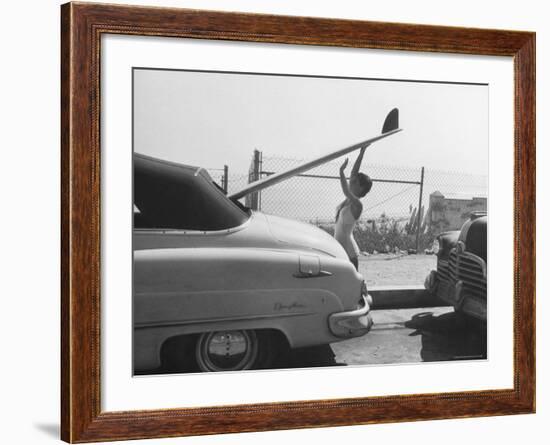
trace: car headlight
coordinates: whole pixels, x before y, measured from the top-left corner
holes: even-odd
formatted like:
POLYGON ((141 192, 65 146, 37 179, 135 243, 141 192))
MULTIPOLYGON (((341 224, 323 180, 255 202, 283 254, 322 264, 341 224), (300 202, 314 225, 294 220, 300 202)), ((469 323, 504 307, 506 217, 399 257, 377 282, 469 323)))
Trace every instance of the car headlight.
POLYGON ((437 255, 439 253, 440 249, 440 244, 439 239, 436 238, 433 243, 432 248, 433 253, 437 255))

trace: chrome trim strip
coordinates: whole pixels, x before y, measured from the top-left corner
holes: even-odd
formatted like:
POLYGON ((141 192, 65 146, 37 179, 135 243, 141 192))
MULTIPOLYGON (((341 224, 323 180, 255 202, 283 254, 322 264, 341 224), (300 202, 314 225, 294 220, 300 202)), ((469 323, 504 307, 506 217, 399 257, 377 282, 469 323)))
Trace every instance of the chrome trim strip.
POLYGON ((173 321, 166 321, 146 323, 137 323, 134 325, 134 329, 143 329, 161 327, 179 326, 183 325, 202 324, 225 322, 257 320, 275 318, 282 318, 300 316, 313 315, 315 312, 295 312, 293 313, 286 313, 268 314, 256 316, 250 316, 230 317, 205 319, 181 321, 171 320, 173 321))
POLYGON ((249 218, 242 224, 233 228, 217 230, 207 231, 194 230, 180 229, 154 229, 134 228, 133 233, 134 235, 157 234, 176 236, 180 235, 193 236, 199 235, 204 236, 217 236, 221 235, 234 233, 245 229, 249 225, 251 220, 254 216, 252 213, 249 218))

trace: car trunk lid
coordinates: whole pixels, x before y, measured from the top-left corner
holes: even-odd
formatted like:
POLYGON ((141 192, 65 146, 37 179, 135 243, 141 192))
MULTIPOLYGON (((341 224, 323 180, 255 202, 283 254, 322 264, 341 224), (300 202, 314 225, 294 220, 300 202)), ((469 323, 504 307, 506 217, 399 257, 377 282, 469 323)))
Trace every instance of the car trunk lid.
POLYGON ((333 237, 323 230, 316 227, 310 224, 271 215, 266 215, 270 230, 274 238, 282 243, 299 248, 305 248, 317 252, 321 252, 337 258, 347 259, 347 255, 342 247, 333 237))

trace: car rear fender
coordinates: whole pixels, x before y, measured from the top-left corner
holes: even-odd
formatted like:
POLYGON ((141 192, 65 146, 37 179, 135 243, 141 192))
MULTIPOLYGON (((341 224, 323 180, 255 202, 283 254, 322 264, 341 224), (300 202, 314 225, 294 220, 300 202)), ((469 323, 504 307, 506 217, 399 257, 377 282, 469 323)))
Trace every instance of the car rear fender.
POLYGON ((134 322, 134 347, 136 367, 151 366, 158 362, 162 343, 169 337, 223 329, 276 329, 285 335, 291 347, 328 343, 334 340, 328 328, 329 314, 349 310, 348 295, 353 295, 353 301, 359 301, 361 280, 349 272, 349 265, 322 261, 323 266, 330 266, 331 273, 316 277, 300 278, 300 252, 234 248, 230 249, 170 249, 141 251, 135 252, 134 322))

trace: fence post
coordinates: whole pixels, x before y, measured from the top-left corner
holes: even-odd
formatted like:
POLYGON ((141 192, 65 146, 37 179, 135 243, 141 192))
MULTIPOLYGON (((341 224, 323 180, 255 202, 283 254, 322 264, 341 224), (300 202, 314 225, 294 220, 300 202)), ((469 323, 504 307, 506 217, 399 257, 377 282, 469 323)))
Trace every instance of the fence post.
POLYGON ((418 211, 417 216, 417 229, 415 247, 416 245, 416 252, 418 255, 419 251, 419 239, 421 228, 422 223, 421 218, 423 216, 421 211, 422 207, 423 186, 424 180, 424 167, 422 167, 421 172, 420 188, 419 197, 418 211))
MULTIPOLYGON (((260 179, 260 158, 261 154, 259 150, 255 149, 253 153, 253 157, 252 170, 249 175, 249 183, 254 182, 260 179)), ((259 196, 258 192, 253 192, 255 193, 250 194, 250 202, 249 207, 253 210, 259 210, 259 196)))
POLYGON ((228 191, 228 165, 224 165, 223 175, 222 180, 222 187, 226 195, 228 191))
MULTIPOLYGON (((262 179, 263 167, 263 153, 260 151, 258 151, 258 171, 257 169, 258 175, 257 173, 258 180, 262 179)), ((260 210, 262 209, 262 192, 261 190, 257 192, 257 209, 260 210)))

